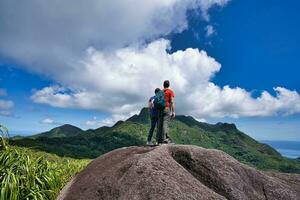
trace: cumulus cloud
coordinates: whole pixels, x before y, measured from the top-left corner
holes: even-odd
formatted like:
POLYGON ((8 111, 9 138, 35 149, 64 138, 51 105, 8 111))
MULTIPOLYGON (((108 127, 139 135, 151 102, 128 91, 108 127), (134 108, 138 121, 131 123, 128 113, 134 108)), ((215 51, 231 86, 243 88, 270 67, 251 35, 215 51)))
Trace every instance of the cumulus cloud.
POLYGON ((172 83, 178 93, 185 93, 198 84, 205 84, 220 68, 220 64, 207 55, 205 51, 200 51, 197 49, 188 49, 170 54, 165 51, 169 48, 169 41, 165 40, 157 40, 143 47, 126 47, 109 54, 105 54, 92 48, 88 49, 86 57, 81 63, 80 67, 67 73, 65 77, 59 82, 65 85, 71 85, 73 89, 57 86, 51 86, 35 92, 32 97, 35 102, 49 104, 53 106, 60 107, 91 109, 113 113, 124 114, 129 112, 136 111, 145 105, 145 97, 151 96, 154 88, 160 87, 164 79, 169 79, 172 83))
POLYGON ((82 52, 90 46, 94 46, 97 50, 107 50, 120 48, 133 43, 141 43, 173 33, 180 32, 186 29, 188 25, 186 14, 188 10, 201 10, 201 14, 207 21, 209 17, 208 11, 212 6, 224 6, 230 0, 186 0, 182 1, 174 0, 145 0, 141 1, 123 0, 111 0, 107 1, 103 0, 59 0, 47 1, 29 0, 25 1, 11 0, 2 0, 0 3, 0 54, 23 64, 28 70, 46 75, 53 76, 50 78, 56 78, 58 67, 61 74, 65 72, 82 56, 82 52))
POLYGON ((15 117, 15 116, 11 111, 7 110, 0 110, 0 116, 9 117, 15 117))
MULTIPOLYGON (((44 1, 29 0, 25 2, 14 0, 5 0, 0 2, 0 55, 21 63, 20 67, 47 77, 57 82, 60 86, 50 86, 35 92, 32 97, 35 102, 48 104, 56 107, 71 108, 93 109, 110 112, 115 116, 118 112, 122 117, 138 110, 143 104, 143 95, 149 95, 148 88, 157 87, 165 76, 161 76, 160 71, 161 59, 165 62, 164 70, 169 70, 171 65, 178 61, 172 61, 173 57, 180 60, 187 54, 201 54, 205 57, 205 52, 190 50, 177 52, 178 56, 170 56, 165 53, 165 49, 169 41, 152 42, 149 46, 148 42, 173 33, 178 33, 188 28, 187 11, 192 10, 198 11, 204 20, 209 20, 209 9, 214 6, 225 6, 230 0, 188 0, 184 1, 170 0, 148 0, 144 1, 120 0, 105 1, 91 0, 87 2, 82 0, 44 1), (144 78, 150 73, 157 77, 144 85, 144 78), (164 56, 157 61, 160 52, 164 56), (156 64, 155 69, 146 70, 156 64), (146 58, 150 62, 142 62, 146 58), (125 75, 128 79, 122 79, 125 75)), ((180 76, 178 66, 174 66, 173 76, 178 77, 176 81, 187 81, 180 76)), ((185 83, 179 82, 178 85, 181 90, 185 87, 185 83)), ((204 70, 198 73, 206 73, 204 70)))
POLYGON ((0 110, 6 110, 11 109, 14 105, 13 101, 7 100, 0 100, 0 110))
POLYGON ((47 118, 43 119, 40 123, 50 125, 60 125, 63 123, 58 122, 51 118, 47 118))
POLYGON ((9 110, 12 109, 14 106, 14 102, 9 100, 4 100, 0 99, 0 116, 9 117, 14 117, 14 114, 9 110))
MULTIPOLYGON (((19 66, 52 79, 56 84, 35 91, 31 97, 34 102, 46 104, 56 107, 97 110, 111 113, 112 116, 102 121, 95 119, 89 120, 89 125, 100 123, 109 124, 139 111, 141 107, 145 106, 148 98, 156 87, 160 87, 164 79, 170 79, 172 88, 175 90, 178 113, 189 114, 201 119, 208 117, 232 117, 255 116, 288 115, 300 112, 298 92, 281 87, 275 87, 275 97, 265 90, 259 97, 253 98, 251 93, 239 87, 232 88, 228 86, 220 87, 212 82, 212 78, 218 73, 222 65, 202 50, 188 48, 184 50, 168 53, 171 47, 169 41, 161 38, 172 33, 178 33, 188 28, 188 24, 186 14, 188 10, 199 10, 204 20, 209 21, 209 9, 214 6, 225 6, 229 0, 188 0, 184 1, 170 0, 151 0, 145 1, 117 0, 105 1, 91 0, 87 2, 82 0, 47 1, 27 0, 29 1, 3 0, 0 4, 0 55, 14 60, 21 63, 19 66)), ((212 35, 215 31, 213 26, 207 26, 207 34, 212 35)), ((2 99, 2 106, 6 105, 2 99)), ((51 123, 49 119, 44 122, 51 123)))
POLYGON ((117 122, 117 121, 121 120, 125 120, 130 116, 131 116, 130 114, 126 115, 113 114, 111 117, 109 117, 102 119, 97 119, 97 117, 93 117, 92 119, 88 120, 84 123, 85 126, 92 127, 110 126, 111 126, 117 122))
MULTIPOLYGON (((10 100, 6 100, 0 99, 0 116, 9 117, 15 117, 15 115, 9 110, 12 109, 14 106, 14 102, 10 100)), ((7 91, 5 89, 1 88, 0 89, 0 96, 5 96, 7 95, 7 91)))
POLYGON ((142 107, 146 105, 146 100, 153 92, 154 88, 160 87, 164 79, 169 79, 173 88, 175 89, 178 112, 184 114, 189 114, 198 118, 213 117, 223 117, 227 116, 234 117, 256 116, 287 115, 300 112, 300 98, 298 93, 281 87, 274 88, 277 95, 273 96, 266 91, 262 92, 260 96, 256 98, 252 97, 250 92, 238 87, 234 88, 227 86, 221 88, 210 81, 221 68, 221 65, 204 51, 189 48, 171 53, 166 52, 170 47, 169 41, 161 39, 153 42, 143 47, 128 47, 120 49, 110 54, 106 54, 93 48, 87 50, 86 58, 82 60, 79 70, 73 70, 67 73, 66 79, 61 80, 62 85, 68 85, 73 87, 66 88, 61 86, 49 86, 35 92, 32 96, 34 102, 48 104, 57 107, 90 109, 108 112, 116 115, 117 114, 125 115, 129 113, 136 113, 142 107), (67 77, 77 77, 75 80, 67 77))
POLYGON ((97 120, 97 117, 93 117, 93 119, 89 120, 87 120, 84 124, 84 125, 89 126, 101 126, 101 122, 97 120))
POLYGON ((221 88, 210 82, 206 87, 201 90, 198 90, 190 96, 189 95, 188 102, 190 103, 194 102, 194 99, 198 99, 198 105, 190 106, 190 113, 193 115, 205 117, 205 116, 214 117, 225 117, 227 116, 236 118, 241 117, 247 117, 283 115, 289 115, 300 112, 300 98, 299 94, 295 91, 288 90, 282 87, 273 88, 277 95, 273 96, 266 91, 262 92, 260 96, 256 98, 253 98, 250 93, 243 89, 238 87, 234 88, 230 88, 229 86, 225 86, 221 88))

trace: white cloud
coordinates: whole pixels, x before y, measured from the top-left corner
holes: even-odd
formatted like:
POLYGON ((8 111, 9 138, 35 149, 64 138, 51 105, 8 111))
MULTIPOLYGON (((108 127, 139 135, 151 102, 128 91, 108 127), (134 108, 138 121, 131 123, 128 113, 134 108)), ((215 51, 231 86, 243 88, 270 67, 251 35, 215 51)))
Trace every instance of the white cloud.
POLYGON ((209 37, 216 33, 216 31, 212 25, 207 25, 205 28, 206 33, 206 37, 209 37))
POLYGON ((49 118, 46 118, 41 121, 41 122, 45 124, 51 124, 55 121, 54 120, 49 118))
POLYGON ((39 123, 51 125, 60 125, 63 123, 58 122, 51 118, 46 118, 44 119, 39 123))
POLYGON ((77 62, 82 56, 86 48, 93 45, 96 49, 106 51, 119 48, 135 43, 136 44, 155 39, 176 32, 180 32, 186 29, 188 25, 186 14, 188 10, 200 10, 203 17, 207 20, 209 17, 208 12, 211 7, 216 6, 224 6, 230 0, 186 0, 182 1, 174 0, 145 0, 141 1, 125 0, 89 0, 88 2, 84 0, 55 0, 47 1, 29 0, 25 1, 11 0, 2 0, 0 3, 0 55, 14 60, 24 65, 19 67, 25 67, 30 71, 49 76, 55 80, 59 80, 57 71, 63 74, 77 62))
POLYGON ((295 91, 291 91, 287 89, 280 87, 274 88, 277 96, 273 96, 266 91, 262 92, 260 96, 256 98, 251 97, 251 93, 250 93, 243 89, 238 87, 236 88, 230 88, 229 86, 225 86, 221 88, 210 82, 206 87, 201 90, 196 91, 196 92, 189 96, 188 102, 190 103, 194 102, 194 99, 198 99, 198 105, 190 106, 190 111, 193 115, 205 117, 205 116, 214 117, 223 117, 227 116, 236 118, 239 117, 247 117, 283 115, 289 115, 300 112, 300 98, 299 94, 295 91))
POLYGON ((202 0, 204 1, 199 1, 198 3, 200 6, 201 11, 202 9, 202 16, 203 16, 205 20, 209 21, 210 15, 209 17, 208 11, 211 7, 215 6, 215 5, 223 7, 224 6, 230 1, 228 0, 202 0))
POLYGON ((205 122, 203 123, 207 122, 205 118, 195 118, 196 120, 200 122, 205 122))
POLYGON ((250 93, 240 87, 232 88, 226 86, 222 88, 211 82, 212 77, 220 70, 221 66, 216 60, 208 56, 206 52, 195 49, 187 49, 183 51, 177 51, 171 54, 165 50, 170 48, 168 40, 157 40, 143 47, 134 47, 130 46, 125 48, 119 49, 111 53, 104 53, 93 48, 88 48, 86 57, 81 63, 80 67, 76 70, 69 71, 65 77, 59 82, 63 85, 72 86, 67 89, 59 86, 51 86, 35 92, 32 97, 35 102, 47 104, 58 107, 90 109, 108 112, 114 114, 126 115, 138 112, 140 108, 146 105, 147 98, 153 93, 153 88, 160 87, 164 79, 169 79, 172 87, 175 91, 177 108, 179 113, 192 115, 198 118, 215 117, 223 117, 227 116, 234 117, 286 115, 292 114, 300 112, 300 99, 299 94, 295 91, 291 91, 282 87, 275 88, 276 96, 273 96, 265 91, 258 98, 253 98, 250 93), (76 79, 67 77, 77 77, 76 79))
POLYGON ((78 68, 68 72, 64 78, 59 82, 63 85, 73 86, 71 90, 63 87, 55 86, 47 87, 35 92, 32 97, 35 102, 49 104, 53 106, 60 107, 91 109, 108 112, 116 114, 126 114, 133 111, 137 112, 142 106, 146 105, 145 99, 153 93, 153 89, 161 86, 163 79, 170 79, 173 87, 175 87, 178 93, 184 93, 188 91, 189 87, 193 87, 198 84, 205 84, 220 68, 220 64, 206 54, 206 52, 195 49, 187 49, 184 51, 179 51, 169 54, 165 51, 169 46, 169 41, 165 40, 157 40, 144 47, 129 47, 118 50, 110 54, 105 54, 92 48, 88 49, 86 57, 78 68), (71 77, 77 77, 76 79, 71 77))
MULTIPOLYGON (((6 100, 0 99, 0 116, 9 117, 15 117, 15 115, 9 110, 12 109, 14 106, 14 102, 10 100, 6 100)), ((7 91, 5 89, 1 88, 0 89, 0 96, 5 96, 7 95, 7 91)))
MULTIPOLYGON (((170 54, 165 50, 171 48, 168 40, 158 38, 187 29, 188 25, 186 17, 186 12, 191 9, 200 10, 205 20, 209 20, 208 10, 214 6, 225 6, 229 0, 188 0, 184 1, 170 0, 152 0, 144 1, 120 0, 103 1, 91 0, 87 3, 82 0, 47 1, 38 2, 34 0, 23 1, 11 0, 2 0, 0 4, 0 55, 22 63, 19 67, 24 67, 30 71, 44 75, 58 84, 35 91, 31 97, 34 102, 46 104, 56 107, 69 108, 88 109, 109 112, 112 116, 102 121, 93 118, 88 124, 99 123, 111 124, 116 120, 137 112, 142 107, 146 105, 148 97, 153 93, 154 88, 161 86, 163 79, 169 79, 176 94, 177 113, 190 114, 198 118, 231 116, 229 117, 286 115, 300 113, 299 98, 299 93, 280 87, 275 88, 276 96, 264 91, 258 98, 253 98, 249 92, 239 87, 233 88, 226 86, 221 88, 212 82, 212 78, 220 70, 221 65, 204 51, 190 48, 170 54)), ((206 29, 209 35, 213 34, 214 29, 211 25, 206 29)), ((0 100, 0 107, 9 107, 5 100, 0 100)))
POLYGON ((100 121, 98 121, 96 117, 92 117, 94 118, 90 120, 87 120, 84 124, 84 125, 89 126, 100 126, 99 123, 100 125, 100 121))
POLYGON ((111 126, 117 122, 117 121, 121 120, 125 120, 132 115, 129 115, 131 114, 125 115, 114 114, 110 117, 104 118, 105 119, 98 120, 97 117, 93 117, 92 119, 88 120, 84 123, 85 126, 92 127, 110 126, 111 126))
POLYGON ((1 100, 0 98, 0 110, 6 110, 11 109, 14 105, 13 101, 7 100, 1 100))
MULTIPOLYGON (((225 6, 229 0, 147 0, 143 1, 119 0, 104 1, 94 0, 87 2, 83 0, 43 1, 29 0, 25 2, 14 0, 2 0, 0 4, 0 55, 21 63, 20 67, 47 77, 57 82, 60 86, 50 86, 37 91, 33 94, 32 99, 38 103, 43 103, 58 107, 93 109, 110 112, 114 115, 119 114, 123 116, 136 111, 143 105, 144 96, 149 94, 148 87, 158 86, 164 77, 159 72, 162 59, 165 63, 164 70, 169 70, 173 62, 172 59, 181 59, 189 54, 201 54, 204 58, 207 53, 196 50, 179 51, 176 56, 166 55, 165 50, 168 42, 162 40, 153 42, 146 48, 140 46, 146 43, 170 34, 181 32, 188 28, 187 15, 188 10, 198 10, 205 20, 209 20, 208 10, 214 6, 225 6), (150 73, 157 77, 144 85, 144 78, 150 73), (152 68, 155 63, 155 69, 143 70, 142 69, 152 68), (145 63, 142 59, 148 59, 145 63), (160 52, 163 57, 159 57, 160 52)), ((172 74, 181 90, 185 87, 185 79, 181 77, 179 69, 176 65, 172 74)), ((198 73, 206 73, 205 69, 198 73)), ((196 62, 193 58, 190 62, 196 62)))
POLYGON ((15 117, 15 116, 11 111, 7 110, 0 110, 0 116, 9 117, 15 117))

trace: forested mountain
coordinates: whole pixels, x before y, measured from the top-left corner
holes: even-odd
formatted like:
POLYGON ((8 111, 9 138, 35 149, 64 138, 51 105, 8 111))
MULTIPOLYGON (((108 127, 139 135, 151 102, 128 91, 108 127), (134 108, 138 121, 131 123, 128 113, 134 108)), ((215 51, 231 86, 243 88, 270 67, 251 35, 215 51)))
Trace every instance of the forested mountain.
MULTIPOLYGON (((37 135, 39 136, 17 139, 10 142, 15 145, 31 147, 53 153, 62 156, 67 156, 77 158, 93 158, 117 148, 128 146, 141 146, 145 144, 150 124, 148 108, 143 108, 138 115, 134 115, 125 121, 120 121, 111 127, 101 127, 97 129, 90 129, 86 131, 79 131, 80 129, 69 125, 65 125, 54 129, 48 132, 37 135)), ((171 121, 170 132, 170 136, 176 144, 186 144, 195 145, 207 148, 212 148, 221 150, 229 154, 238 160, 242 162, 261 169, 272 169, 284 172, 295 172, 300 173, 300 166, 299 162, 283 157, 274 149, 268 145, 260 143, 244 133, 238 130, 234 124, 223 123, 211 124, 200 122, 189 116, 178 116, 171 121)))

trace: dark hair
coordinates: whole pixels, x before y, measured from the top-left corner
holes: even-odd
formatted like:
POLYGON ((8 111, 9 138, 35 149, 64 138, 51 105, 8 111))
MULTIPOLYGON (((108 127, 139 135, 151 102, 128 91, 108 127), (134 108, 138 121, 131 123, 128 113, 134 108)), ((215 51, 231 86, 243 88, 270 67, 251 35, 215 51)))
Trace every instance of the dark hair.
POLYGON ((158 88, 155 89, 155 94, 159 92, 161 90, 158 88))
POLYGON ((165 80, 163 84, 164 88, 168 88, 170 85, 170 84, 169 80, 165 80))

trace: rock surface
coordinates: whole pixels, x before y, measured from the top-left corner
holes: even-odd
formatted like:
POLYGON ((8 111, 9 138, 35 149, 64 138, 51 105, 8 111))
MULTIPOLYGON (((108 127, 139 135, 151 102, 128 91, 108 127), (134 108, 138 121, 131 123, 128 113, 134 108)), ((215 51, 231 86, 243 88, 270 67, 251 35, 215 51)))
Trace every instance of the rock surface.
POLYGON ((110 152, 96 159, 92 162, 70 182, 65 187, 59 195, 58 200, 108 200, 112 199, 129 200, 140 200, 145 199, 154 200, 179 199, 177 200, 191 199, 204 200, 208 199, 253 200, 272 200, 279 199, 286 200, 290 199, 295 200, 300 199, 300 175, 296 174, 288 174, 269 172, 262 172, 241 163, 222 151, 202 148, 194 146, 174 145, 165 145, 157 147, 131 147, 118 149, 110 152))

